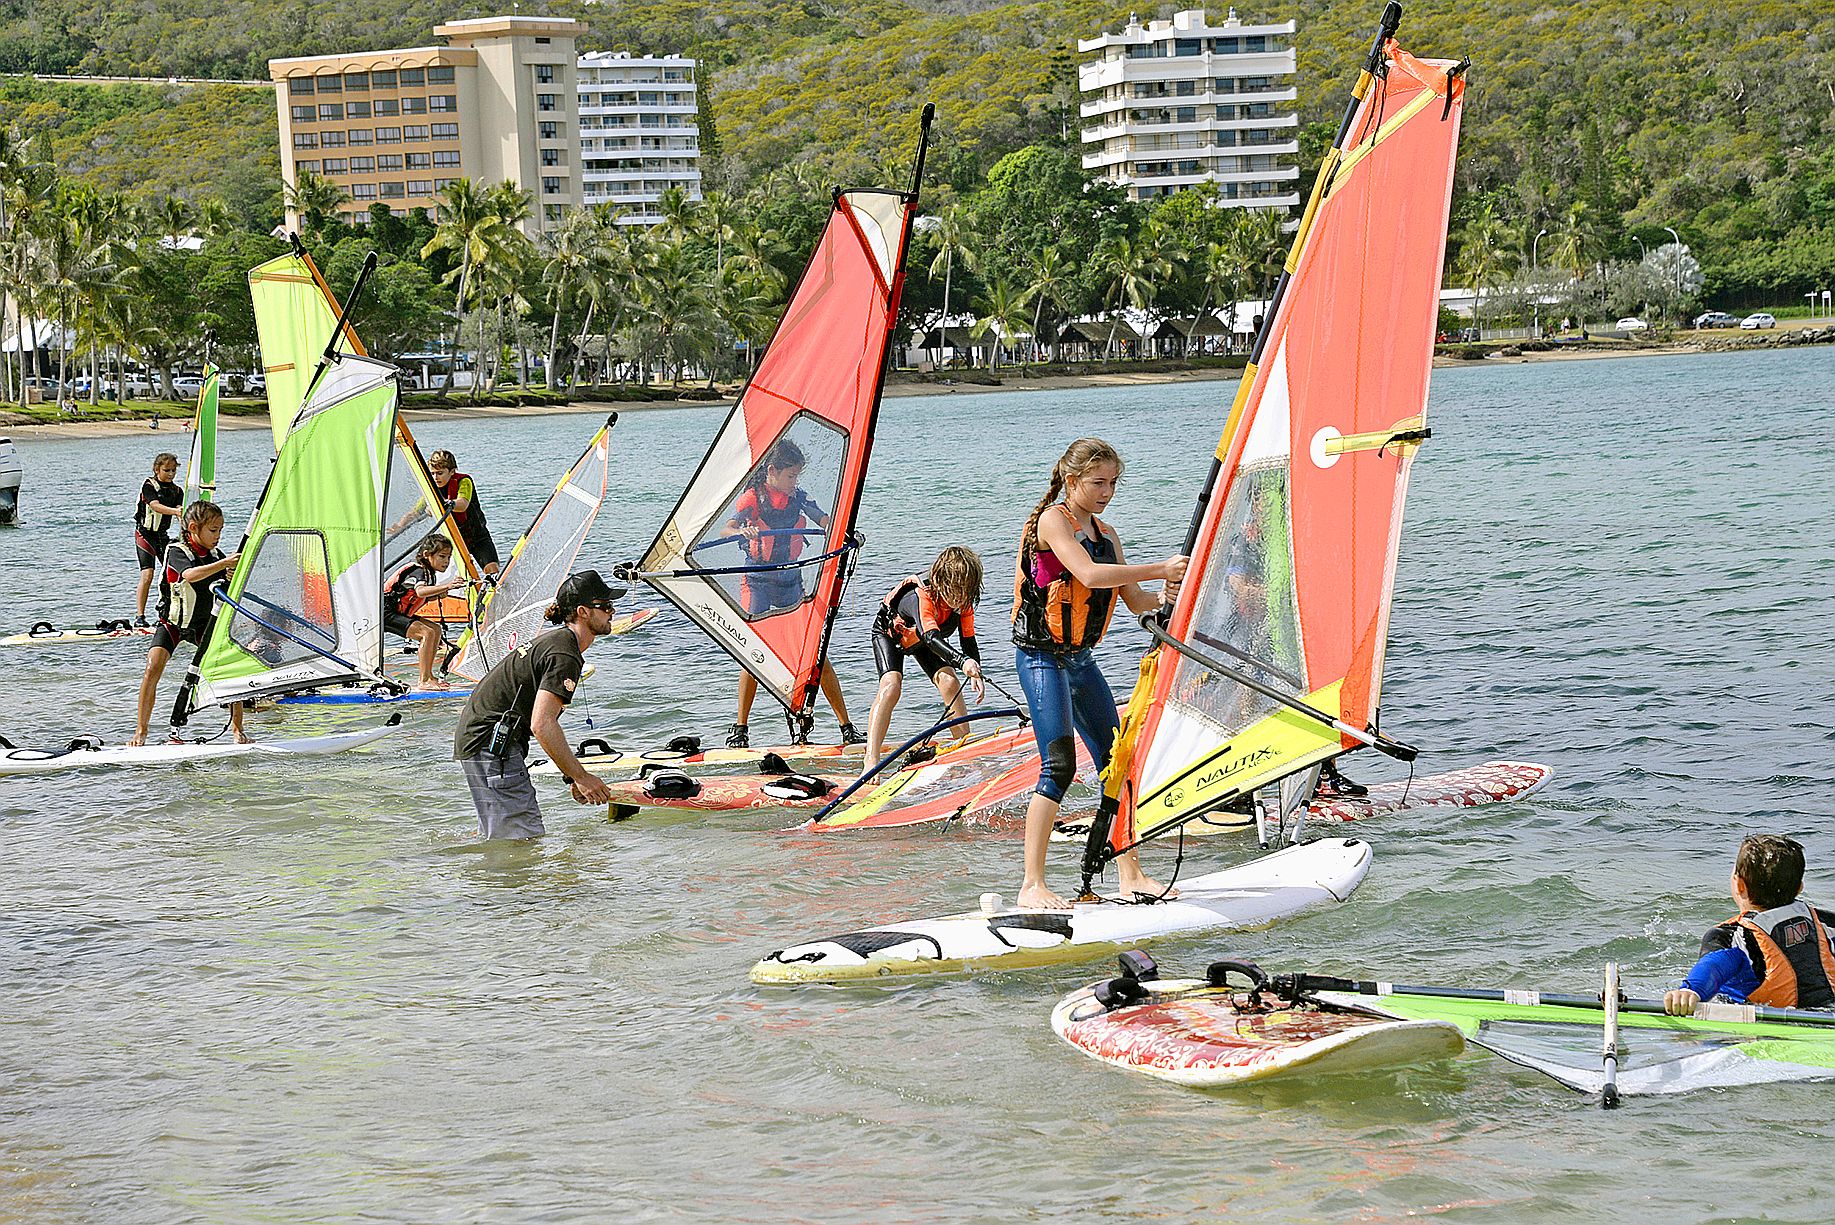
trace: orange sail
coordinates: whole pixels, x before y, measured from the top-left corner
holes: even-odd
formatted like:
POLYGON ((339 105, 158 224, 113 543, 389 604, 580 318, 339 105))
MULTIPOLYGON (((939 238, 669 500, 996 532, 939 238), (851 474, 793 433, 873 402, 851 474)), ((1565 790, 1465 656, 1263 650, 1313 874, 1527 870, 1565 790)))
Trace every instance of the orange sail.
POLYGON ((1426 401, 1464 88, 1463 64, 1415 58, 1390 38, 1400 10, 1392 6, 1301 224, 1262 334, 1226 423, 1190 543, 1191 561, 1185 587, 1144 667, 1106 783, 1108 848, 1093 843, 1085 867, 1361 744, 1405 750, 1374 731, 1409 466, 1426 434, 1426 401))

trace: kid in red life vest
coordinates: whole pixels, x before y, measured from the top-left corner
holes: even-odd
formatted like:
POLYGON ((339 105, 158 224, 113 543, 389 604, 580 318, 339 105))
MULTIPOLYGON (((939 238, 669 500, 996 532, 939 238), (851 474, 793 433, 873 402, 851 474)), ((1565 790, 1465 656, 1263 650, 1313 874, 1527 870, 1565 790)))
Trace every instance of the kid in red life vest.
POLYGON ((1671 1015, 1690 1016, 1704 999, 1767 1006, 1826 1010, 1835 1008, 1835 945, 1830 944, 1835 913, 1800 901, 1805 862, 1801 844, 1779 835, 1753 835, 1741 842, 1729 885, 1740 913, 1711 929, 1702 940, 1700 957, 1681 986, 1665 993, 1665 1011, 1671 1015))
MULTIPOLYGON (((905 660, 915 660, 936 688, 952 718, 966 714, 962 691, 964 677, 978 702, 984 693, 973 611, 981 595, 984 568, 976 552, 954 545, 939 553, 926 577, 914 575, 897 584, 885 597, 875 619, 871 642, 880 680, 867 731, 865 767, 870 769, 881 757, 891 717, 901 697, 905 660), (946 642, 951 632, 959 635, 962 677, 956 674, 957 653, 946 642)), ((966 725, 954 730, 957 741, 967 737, 966 725)))
POLYGON ((441 583, 439 577, 451 563, 453 552, 451 540, 434 532, 420 542, 414 559, 389 578, 384 588, 384 629, 419 645, 417 689, 442 690, 448 686, 434 678, 433 666, 438 645, 444 640, 440 624, 416 614, 425 606, 444 597, 464 584, 463 576, 441 583))
MULTIPOLYGON (((794 440, 782 438, 771 446, 750 484, 735 500, 731 516, 720 532, 723 537, 744 537, 743 551, 747 564, 766 566, 796 561, 805 551, 805 538, 819 539, 831 518, 799 484, 807 458, 794 440)), ((739 581, 745 612, 751 618, 798 607, 805 598, 805 569, 792 567, 744 574, 739 581)), ((728 747, 749 748, 749 717, 757 690, 757 679, 748 671, 741 670, 736 716, 727 740, 728 747)), ((832 665, 824 658, 820 675, 820 687, 840 721, 843 744, 861 743, 862 738, 850 721, 832 665)))

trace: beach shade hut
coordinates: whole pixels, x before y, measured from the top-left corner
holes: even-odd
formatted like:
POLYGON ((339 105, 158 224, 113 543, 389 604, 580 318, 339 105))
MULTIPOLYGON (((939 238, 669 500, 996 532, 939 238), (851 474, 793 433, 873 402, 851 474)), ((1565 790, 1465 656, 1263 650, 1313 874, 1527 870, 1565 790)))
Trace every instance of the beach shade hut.
POLYGON ((1101 360, 1108 356, 1131 357, 1139 353, 1145 337, 1125 316, 1113 317, 1083 316, 1069 322, 1064 329, 1065 340, 1079 350, 1081 360, 1101 360))
POLYGON ((1170 352, 1185 356, 1217 353, 1226 350, 1231 331, 1215 311, 1207 311, 1204 315, 1167 319, 1153 336, 1163 355, 1170 352))

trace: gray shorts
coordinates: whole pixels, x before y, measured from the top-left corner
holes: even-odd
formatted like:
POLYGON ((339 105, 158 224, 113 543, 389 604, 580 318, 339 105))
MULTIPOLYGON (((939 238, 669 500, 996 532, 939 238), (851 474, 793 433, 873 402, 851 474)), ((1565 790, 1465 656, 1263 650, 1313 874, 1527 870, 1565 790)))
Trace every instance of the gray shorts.
POLYGON ((519 756, 504 758, 481 756, 460 759, 477 811, 481 838, 486 840, 507 839, 527 839, 544 836, 545 829, 525 757, 519 756))

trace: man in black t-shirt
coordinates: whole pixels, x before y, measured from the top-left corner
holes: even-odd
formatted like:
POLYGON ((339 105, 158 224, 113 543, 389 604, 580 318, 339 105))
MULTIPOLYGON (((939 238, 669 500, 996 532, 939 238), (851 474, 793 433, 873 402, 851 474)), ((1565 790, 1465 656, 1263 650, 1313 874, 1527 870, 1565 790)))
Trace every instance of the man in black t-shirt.
POLYGON ((611 797, 604 783, 581 766, 559 725, 559 713, 572 700, 584 668, 583 653, 597 637, 610 631, 614 604, 626 591, 608 586, 596 571, 583 571, 563 581, 546 618, 559 626, 510 653, 482 678, 462 707, 454 740, 454 756, 462 766, 474 800, 482 839, 525 839, 544 835, 545 829, 526 761, 531 735, 561 770, 577 803, 606 803, 611 797))

